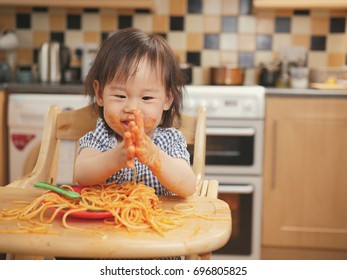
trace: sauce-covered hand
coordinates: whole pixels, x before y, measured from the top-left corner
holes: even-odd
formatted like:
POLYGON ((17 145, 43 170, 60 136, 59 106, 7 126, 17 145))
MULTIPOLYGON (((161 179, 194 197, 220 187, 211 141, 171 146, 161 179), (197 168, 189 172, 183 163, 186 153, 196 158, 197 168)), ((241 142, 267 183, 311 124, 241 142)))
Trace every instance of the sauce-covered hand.
POLYGON ((127 164, 126 164, 128 168, 134 168, 135 149, 135 147, 133 141, 131 131, 128 131, 124 133, 124 144, 126 148, 127 152, 127 164))
POLYGON ((129 131, 132 136, 133 145, 135 149, 134 154, 138 159, 142 163, 148 166, 151 170, 155 172, 160 170, 161 165, 160 164, 160 160, 158 152, 158 148, 152 141, 149 136, 145 134, 144 128, 144 124, 141 111, 135 109, 134 112, 135 120, 130 122, 129 127, 129 131))

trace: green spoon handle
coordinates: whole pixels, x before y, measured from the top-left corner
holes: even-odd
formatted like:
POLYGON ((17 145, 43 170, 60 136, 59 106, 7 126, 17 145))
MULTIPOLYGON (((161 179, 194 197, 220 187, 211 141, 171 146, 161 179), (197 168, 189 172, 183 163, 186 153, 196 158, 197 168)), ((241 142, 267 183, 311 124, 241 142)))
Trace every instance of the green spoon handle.
POLYGON ((44 188, 60 194, 61 194, 70 198, 76 199, 81 197, 79 193, 61 188, 58 186, 53 185, 45 182, 36 182, 35 181, 34 186, 40 188, 44 188))

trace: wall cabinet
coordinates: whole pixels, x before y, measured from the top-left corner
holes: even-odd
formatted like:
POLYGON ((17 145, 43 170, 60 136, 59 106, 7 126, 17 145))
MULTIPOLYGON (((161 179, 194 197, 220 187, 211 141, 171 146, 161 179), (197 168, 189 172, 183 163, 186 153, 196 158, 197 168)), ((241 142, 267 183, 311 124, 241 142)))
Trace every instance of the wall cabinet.
POLYGON ((265 8, 294 9, 309 9, 313 8, 315 9, 319 8, 334 9, 347 8, 347 1, 345 0, 253 0, 253 4, 254 8, 258 9, 265 8))
POLYGON ((266 104, 264 172, 263 223, 263 246, 332 250, 347 251, 347 98, 319 97, 288 97, 268 96, 266 104))
POLYGON ((155 10, 155 5, 154 0, 60 0, 56 1, 52 0, 0 0, 0 7, 5 5, 10 6, 32 6, 63 7, 72 7, 95 8, 121 8, 144 9, 155 10))

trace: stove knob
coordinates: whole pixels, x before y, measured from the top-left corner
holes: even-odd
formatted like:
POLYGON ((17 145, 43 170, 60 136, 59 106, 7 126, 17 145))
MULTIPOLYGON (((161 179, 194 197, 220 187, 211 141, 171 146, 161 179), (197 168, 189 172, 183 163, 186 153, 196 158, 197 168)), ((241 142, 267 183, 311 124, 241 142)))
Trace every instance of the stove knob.
POLYGON ((215 99, 211 101, 210 108, 213 110, 215 110, 219 108, 220 104, 220 102, 216 99, 215 99))
POLYGON ((207 103, 206 100, 201 100, 199 103, 199 107, 207 108, 205 107, 207 107, 207 103))
POLYGON ((245 101, 244 101, 242 105, 244 106, 242 106, 244 110, 244 111, 249 112, 251 112, 253 109, 253 103, 251 101, 247 100, 245 101))

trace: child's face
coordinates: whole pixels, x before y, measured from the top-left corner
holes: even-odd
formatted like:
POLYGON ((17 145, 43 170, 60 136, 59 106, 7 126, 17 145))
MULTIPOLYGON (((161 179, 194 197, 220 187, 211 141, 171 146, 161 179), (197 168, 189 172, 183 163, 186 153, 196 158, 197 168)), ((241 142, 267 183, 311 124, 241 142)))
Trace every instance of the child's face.
POLYGON ((98 81, 94 81, 94 88, 98 105, 104 107, 104 118, 107 123, 116 133, 122 137, 124 133, 128 128, 129 121, 134 120, 133 110, 137 109, 142 112, 145 132, 148 136, 152 135, 155 129, 160 123, 164 111, 169 109, 172 103, 173 99, 171 95, 168 97, 161 79, 161 74, 152 69, 145 59, 139 63, 136 73, 123 84, 114 79, 106 85, 104 89, 100 88, 98 81))

